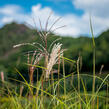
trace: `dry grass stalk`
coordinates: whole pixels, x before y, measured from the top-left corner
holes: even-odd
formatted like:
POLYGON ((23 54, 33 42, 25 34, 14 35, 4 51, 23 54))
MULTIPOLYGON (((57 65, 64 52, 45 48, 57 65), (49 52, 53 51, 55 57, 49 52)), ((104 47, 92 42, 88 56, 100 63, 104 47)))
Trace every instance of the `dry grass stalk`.
MULTIPOLYGON (((59 78, 60 74, 60 55, 57 57, 59 58, 58 63, 58 97, 59 95, 59 82, 60 76, 59 78)), ((59 52, 60 54, 60 51, 59 52)))
POLYGON ((101 67, 99 73, 101 76, 102 72, 102 71, 104 67, 104 65, 101 65, 101 67))
MULTIPOLYGON (((31 60, 31 66, 29 66, 29 70, 30 80, 31 84, 33 84, 33 74, 35 70, 35 66, 32 65, 37 65, 39 61, 40 61, 43 56, 43 55, 39 53, 35 56, 36 52, 37 51, 35 51, 31 60), (34 61, 33 62, 33 60, 34 60, 34 61)), ((28 64, 29 64, 29 63, 28 62, 28 64)))
POLYGON ((20 96, 21 98, 23 91, 24 87, 25 86, 21 85, 20 90, 20 96))
POLYGON ((2 70, 1 75, 1 80, 3 84, 4 82, 4 72, 2 70))

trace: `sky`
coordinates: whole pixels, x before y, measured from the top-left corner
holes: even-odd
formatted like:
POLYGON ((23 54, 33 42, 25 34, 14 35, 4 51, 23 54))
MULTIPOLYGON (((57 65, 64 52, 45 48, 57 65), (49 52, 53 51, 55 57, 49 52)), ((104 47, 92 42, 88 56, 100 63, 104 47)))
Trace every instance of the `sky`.
POLYGON ((46 22, 50 14, 51 14, 51 16, 48 23, 48 30, 55 21, 59 18, 62 18, 53 26, 52 30, 54 30, 55 34, 58 34, 64 36, 68 36, 77 37, 81 35, 91 36, 90 29, 90 15, 91 17, 94 33, 94 35, 97 36, 108 29, 109 29, 109 6, 109 0, 0 0, 0 27, 2 27, 6 24, 10 23, 14 21, 18 23, 23 23, 28 24, 28 26, 41 29, 39 28, 41 28, 40 24, 44 30, 46 23, 46 22), (57 29, 56 28, 63 26, 65 25, 65 27, 57 29), (41 20, 41 25, 40 23, 41 20), (40 22, 39 20, 40 18, 40 22))

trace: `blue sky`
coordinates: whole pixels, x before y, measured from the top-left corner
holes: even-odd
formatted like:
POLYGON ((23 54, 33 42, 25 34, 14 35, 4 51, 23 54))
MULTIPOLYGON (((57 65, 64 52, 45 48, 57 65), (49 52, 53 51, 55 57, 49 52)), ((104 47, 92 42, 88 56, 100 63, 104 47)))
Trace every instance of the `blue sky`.
POLYGON ((15 21, 19 23, 23 23, 26 22, 34 26, 34 24, 31 18, 34 18, 36 23, 37 28, 40 28, 39 21, 38 23, 38 18, 40 18, 43 24, 43 29, 45 23, 44 23, 52 10, 53 13, 48 25, 51 25, 58 17, 62 17, 62 19, 57 24, 54 28, 64 25, 66 25, 67 26, 54 32, 57 34, 64 35, 68 35, 74 37, 76 37, 82 35, 89 35, 90 37, 90 33, 89 18, 90 14, 91 14, 94 31, 94 32, 96 36, 102 32, 103 31, 107 30, 109 27, 109 13, 108 15, 109 6, 108 8, 109 0, 4 0, 0 1, 0 19, 1 23, 0 25, 1 27, 6 24, 15 21))
POLYGON ((25 12, 30 12, 31 11, 31 7, 34 5, 38 4, 42 4, 42 8, 46 7, 50 7, 51 9, 56 10, 54 11, 62 15, 73 13, 74 13, 79 16, 83 14, 83 10, 79 9, 76 9, 74 5, 72 4, 72 0, 3 0, 1 1, 0 2, 0 6, 3 6, 9 4, 15 4, 20 6, 23 7, 25 12))

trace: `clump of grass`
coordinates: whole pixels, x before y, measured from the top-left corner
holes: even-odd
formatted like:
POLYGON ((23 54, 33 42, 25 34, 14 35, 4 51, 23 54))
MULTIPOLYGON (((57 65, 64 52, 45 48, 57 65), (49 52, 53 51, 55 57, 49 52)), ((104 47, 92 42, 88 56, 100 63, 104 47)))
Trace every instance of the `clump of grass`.
MULTIPOLYGON (((81 56, 79 56, 78 60, 75 61, 67 58, 68 57, 64 57, 64 49, 62 49, 62 44, 60 43, 56 43, 56 42, 61 39, 57 39, 51 43, 52 44, 48 47, 47 43, 48 37, 49 36, 51 32, 53 32, 57 29, 63 27, 63 26, 56 28, 52 30, 53 26, 61 19, 59 18, 52 24, 50 28, 48 28, 48 25, 51 14, 50 14, 46 21, 45 30, 43 30, 41 20, 39 19, 40 26, 41 30, 40 31, 36 30, 40 38, 42 43, 32 42, 34 43, 24 43, 13 46, 15 47, 25 46, 28 45, 33 46, 37 49, 33 51, 32 50, 32 55, 30 57, 31 51, 27 51, 27 61, 26 65, 28 65, 29 76, 30 82, 28 83, 27 81, 19 71, 17 68, 16 71, 21 77, 24 81, 17 80, 10 78, 13 80, 20 83, 21 84, 19 93, 16 90, 17 86, 13 88, 10 84, 10 88, 5 81, 4 84, 4 89, 2 89, 5 95, 1 100, 0 98, 0 109, 6 109, 4 108, 13 109, 91 109, 106 108, 108 109, 109 105, 108 103, 109 99, 108 96, 108 91, 109 83, 107 80, 109 76, 109 73, 104 79, 95 74, 95 45, 93 31, 91 21, 90 22, 91 30, 92 34, 93 48, 93 75, 85 74, 81 74, 80 72, 82 64, 81 60, 82 60, 81 56), (77 67, 77 71, 72 73, 73 74, 66 75, 65 68, 65 63, 66 61, 76 65, 77 67), (42 74, 39 80, 38 78, 37 79, 37 81, 33 81, 33 76, 36 69, 36 67, 42 69, 42 74), (88 80, 92 86, 92 92, 87 90, 89 85, 88 80), (39 64, 42 58, 44 59, 44 66, 40 66, 39 64), (107 90, 101 91, 100 90, 103 86, 107 86, 107 90), (54 68, 54 64, 58 66, 58 70, 54 71, 53 66, 54 68), (62 64, 63 68, 62 73, 60 70, 60 64, 62 64), (56 78, 53 76, 55 72, 57 73, 58 77, 56 78), (96 87, 96 81, 100 81, 100 82, 97 86, 97 90, 96 87), (26 88, 27 89, 25 94, 23 97, 23 92, 26 88), (60 74, 62 74, 62 78, 59 78, 60 74), (29 98, 28 96, 29 93, 29 98)), ((2 75, 1 81, 4 81, 2 75)), ((37 72, 37 77, 38 77, 38 73, 40 72, 37 72)))

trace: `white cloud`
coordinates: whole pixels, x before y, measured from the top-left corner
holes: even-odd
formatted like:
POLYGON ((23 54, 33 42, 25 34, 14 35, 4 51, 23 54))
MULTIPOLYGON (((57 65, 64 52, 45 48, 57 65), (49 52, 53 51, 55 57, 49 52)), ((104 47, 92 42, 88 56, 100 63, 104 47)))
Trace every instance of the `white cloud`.
MULTIPOLYGON (((58 22, 55 24, 53 29, 54 29, 61 26, 66 25, 66 27, 59 29, 56 30, 55 33, 62 35, 76 36, 82 34, 86 34, 88 23, 83 27, 84 23, 82 23, 84 19, 84 17, 80 19, 80 18, 72 14, 70 15, 61 16, 57 14, 54 12, 53 13, 49 21, 49 29, 50 27, 53 23, 54 21, 60 17, 62 17, 62 19, 58 22), (86 32, 85 30, 86 28, 86 32)), ((38 19, 39 17, 43 26, 44 29, 45 23, 50 13, 50 12, 54 11, 50 9, 52 8, 47 7, 43 8, 42 9, 40 4, 37 5, 32 7, 32 11, 31 13, 32 17, 36 18, 35 19, 35 22, 38 28, 39 26, 40 28, 39 19, 38 19)), ((29 24, 32 24, 32 20, 31 23, 29 24)), ((30 21, 29 19, 28 21, 30 21)))
MULTIPOLYGON (((85 12, 84 13, 82 17, 86 17, 86 20, 88 20, 88 16, 86 15, 90 14, 91 14, 91 15, 93 22, 93 23, 95 34, 99 34, 104 31, 104 30, 109 29, 109 16, 108 12, 109 8, 108 3, 109 5, 109 0, 73 0, 72 2, 76 8, 81 9, 85 12)), ((85 23, 86 23, 86 21, 82 21, 85 23)))
POLYGON ((109 0, 73 0, 73 4, 74 4, 76 8, 82 9, 86 12, 91 13, 94 15, 101 17, 109 17, 108 10, 109 12, 109 0))
POLYGON ((12 17, 8 18, 9 17, 5 17, 0 21, 4 24, 5 24, 9 23, 13 21, 13 18, 12 17))
POLYGON ((7 15, 12 15, 16 13, 17 11, 17 13, 21 12, 21 7, 16 5, 5 5, 7 6, 0 7, 0 14, 7 15))
POLYGON ((0 22, 1 20, 0 26, 4 25, 5 24, 9 23, 13 21, 15 21, 19 23, 23 22, 24 20, 25 19, 29 16, 23 13, 25 12, 21 11, 23 10, 20 6, 14 5, 6 5, 2 7, 0 7, 0 22))
MULTIPOLYGON (((82 16, 78 16, 74 14, 66 15, 62 16, 62 19, 63 20, 59 21, 55 27, 61 26, 64 25, 68 25, 64 28, 59 29, 55 32, 61 34, 61 35, 65 35, 76 36, 76 37, 80 35, 90 34, 89 16, 89 12, 84 10, 84 14, 82 16)), ((93 28, 94 30, 95 35, 100 34, 100 33, 108 28, 109 28, 109 19, 107 16, 106 18, 98 16, 94 14, 92 17, 93 28)), ((43 25, 45 24, 46 19, 49 15, 50 12, 54 10, 50 10, 52 9, 48 7, 42 8, 40 4, 39 5, 33 6, 32 9, 32 16, 35 16, 33 17, 38 18, 38 16, 41 20, 43 25)), ((56 18, 61 17, 61 16, 57 14, 54 12, 49 22, 50 22, 50 26, 56 18)), ((39 27, 40 26, 37 18, 36 21, 35 20, 37 26, 39 27)))
MULTIPOLYGON (((53 29, 60 26, 67 25, 66 27, 59 29, 56 31, 54 32, 61 35, 65 35, 74 36, 76 37, 80 35, 90 34, 89 17, 89 12, 91 8, 89 7, 92 7, 94 2, 93 0, 85 0, 79 1, 81 0, 75 0, 74 3, 77 8, 82 9, 84 10, 84 14, 82 16, 78 16, 75 14, 67 14, 63 16, 59 15, 53 11, 50 7, 46 7, 42 8, 41 4, 38 4, 34 6, 32 6, 31 11, 30 13, 25 13, 20 10, 24 10, 20 7, 15 5, 7 5, 3 7, 0 8, 0 14, 2 14, 1 18, 0 20, 2 25, 6 23, 13 22, 11 21, 16 21, 21 23, 24 22, 28 22, 26 23, 33 25, 31 26, 35 26, 35 25, 32 18, 34 18, 37 27, 40 28, 39 17, 42 23, 42 25, 43 29, 45 27, 45 23, 50 13, 50 12, 54 12, 53 13, 49 21, 49 28, 57 18, 62 17, 62 19, 58 22, 56 24, 53 29), (8 10, 10 11, 5 11, 8 10), (90 2, 87 2, 88 1, 90 2)), ((100 15, 96 14, 97 9, 96 11, 91 11, 94 13, 92 17, 93 24, 94 28, 94 32, 96 35, 100 33, 108 28, 109 28, 109 17, 100 17, 100 15)), ((103 0, 105 1, 107 0, 103 0)))

